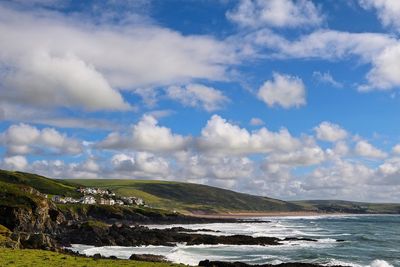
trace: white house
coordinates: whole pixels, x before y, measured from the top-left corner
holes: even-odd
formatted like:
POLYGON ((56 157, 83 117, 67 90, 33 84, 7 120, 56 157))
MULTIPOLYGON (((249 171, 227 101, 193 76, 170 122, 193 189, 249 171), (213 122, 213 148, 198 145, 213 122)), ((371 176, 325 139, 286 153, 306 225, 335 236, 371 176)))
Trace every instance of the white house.
POLYGON ((81 203, 84 204, 88 204, 93 205, 91 204, 96 204, 96 201, 94 197, 92 196, 85 196, 81 198, 81 203))

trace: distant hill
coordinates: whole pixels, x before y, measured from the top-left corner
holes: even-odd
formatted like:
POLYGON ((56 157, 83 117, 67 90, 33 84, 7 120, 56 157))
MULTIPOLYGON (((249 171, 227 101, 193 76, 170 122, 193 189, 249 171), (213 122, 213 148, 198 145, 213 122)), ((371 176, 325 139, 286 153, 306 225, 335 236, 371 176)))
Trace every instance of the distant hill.
POLYGON ((305 201, 296 201, 292 202, 306 209, 313 209, 322 212, 330 213, 334 212, 339 213, 367 214, 383 214, 381 213, 390 214, 400 214, 400 203, 369 203, 348 201, 338 200, 307 200, 305 201))
MULTIPOLYGON (((79 196, 76 189, 80 187, 96 187, 109 189, 121 196, 134 196, 143 198, 148 205, 155 208, 186 213, 205 214, 236 212, 275 212, 308 211, 327 213, 381 213, 400 214, 400 204, 380 204, 333 200, 287 201, 241 193, 210 186, 190 183, 146 180, 98 179, 52 179, 35 174, 0 170, 0 186, 9 190, 16 188, 12 185, 29 186, 45 194, 70 196, 75 197, 79 196)), ((8 200, 2 199, 3 202, 8 200)))

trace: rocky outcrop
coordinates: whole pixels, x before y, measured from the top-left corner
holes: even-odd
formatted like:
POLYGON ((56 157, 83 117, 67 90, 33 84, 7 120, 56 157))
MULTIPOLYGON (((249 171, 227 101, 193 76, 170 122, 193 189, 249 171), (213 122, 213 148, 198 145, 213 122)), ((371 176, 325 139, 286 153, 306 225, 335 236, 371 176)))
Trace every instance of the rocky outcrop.
POLYGON ((19 232, 15 232, 11 234, 10 238, 16 243, 16 247, 26 249, 36 249, 51 250, 56 251, 60 250, 60 248, 54 239, 50 235, 41 233, 33 233, 19 232))
POLYGON ((221 236, 191 233, 182 232, 183 228, 161 229, 152 229, 142 226, 131 227, 127 225, 113 225, 109 227, 100 224, 85 222, 87 223, 76 224, 71 226, 59 236, 59 242, 64 245, 74 244, 82 244, 98 246, 110 246, 114 245, 123 246, 161 245, 166 246, 175 246, 176 243, 186 243, 187 245, 212 244, 256 245, 279 245, 280 239, 273 237, 254 237, 242 235, 221 236))
POLYGON ((57 208, 53 203, 45 199, 36 202, 32 202, 31 205, 27 206, 20 207, 16 206, 0 206, 0 223, 8 228, 13 231, 24 232, 31 232, 56 233, 59 225, 65 221, 65 218, 61 212, 57 208))
POLYGON ((145 254, 132 254, 129 259, 132 260, 140 261, 153 262, 168 262, 166 258, 165 257, 161 255, 145 254))

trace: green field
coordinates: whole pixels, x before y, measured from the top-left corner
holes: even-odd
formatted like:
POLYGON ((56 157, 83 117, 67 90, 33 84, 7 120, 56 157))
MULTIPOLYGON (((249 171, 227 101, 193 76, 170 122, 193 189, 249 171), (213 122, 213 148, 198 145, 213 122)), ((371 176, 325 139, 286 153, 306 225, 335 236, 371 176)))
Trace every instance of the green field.
POLYGON ((204 185, 188 183, 159 181, 137 180, 84 179, 72 180, 75 183, 90 187, 101 187, 110 189, 116 193, 123 196, 135 196, 143 198, 147 204, 153 207, 184 212, 206 212, 210 213, 250 211, 254 212, 257 211, 263 212, 268 211, 294 211, 301 210, 301 207, 291 203, 275 199, 245 194, 219 188, 204 185))
POLYGON ((72 256, 43 250, 23 250, 15 249, 17 250, 0 248, 0 266, 14 267, 32 267, 30 266, 39 267, 61 266, 70 267, 121 267, 155 267, 186 266, 184 265, 180 265, 168 263, 158 263, 144 262, 125 260, 96 259, 90 258, 72 256))
MULTIPOLYGON (((117 179, 52 179, 38 175, 28 173, 7 171, 0 170, 0 204, 7 206, 13 205, 22 206, 28 206, 32 203, 38 201, 37 197, 25 193, 21 188, 29 186, 34 188, 43 193, 77 197, 81 195, 75 190, 80 186, 108 188, 120 196, 136 196, 144 199, 147 205, 158 210, 154 212, 162 212, 159 210, 175 211, 188 214, 195 213, 209 214, 235 212, 274 212, 307 211, 330 213, 338 212, 345 213, 381 213, 400 214, 400 204, 380 204, 333 200, 285 201, 259 196, 250 195, 205 185, 177 182, 147 180, 117 179)), ((142 212, 151 212, 148 208, 142 212)))

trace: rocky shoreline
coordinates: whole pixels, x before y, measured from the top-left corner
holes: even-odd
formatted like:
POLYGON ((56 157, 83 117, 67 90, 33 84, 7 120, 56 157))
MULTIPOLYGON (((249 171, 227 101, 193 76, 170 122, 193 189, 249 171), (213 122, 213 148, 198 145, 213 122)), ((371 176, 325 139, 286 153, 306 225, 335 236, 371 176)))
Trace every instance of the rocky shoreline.
MULTIPOLYGON (((213 235, 211 230, 207 229, 193 230, 182 227, 176 227, 164 229, 150 229, 144 224, 178 224, 238 222, 242 220, 230 218, 200 218, 171 213, 161 213, 128 209, 104 209, 103 207, 89 206, 73 210, 68 207, 61 207, 49 201, 44 200, 40 202, 33 202, 28 206, 23 207, 13 206, 0 206, 0 224, 11 230, 7 235, 7 246, 14 248, 50 250, 71 254, 63 248, 76 244, 99 246, 145 246, 149 245, 162 246, 175 246, 180 243, 188 245, 215 245, 219 244, 232 245, 246 245, 277 246, 281 245, 286 241, 298 241, 317 242, 317 240, 306 238, 287 237, 282 239, 274 237, 255 237, 244 235, 213 235)), ((251 266, 244 263, 233 263, 202 261, 200 266, 231 267, 244 267, 251 266)), ((162 256, 154 255, 132 255, 131 259, 146 261, 166 261, 162 256)), ((305 265, 301 263, 292 263, 278 266, 290 266, 315 267, 319 265, 305 265)), ((94 258, 104 258, 100 255, 95 255, 94 258)), ((258 220, 249 222, 258 223, 258 220)), ((274 266, 272 265, 260 265, 264 266, 274 266)))

